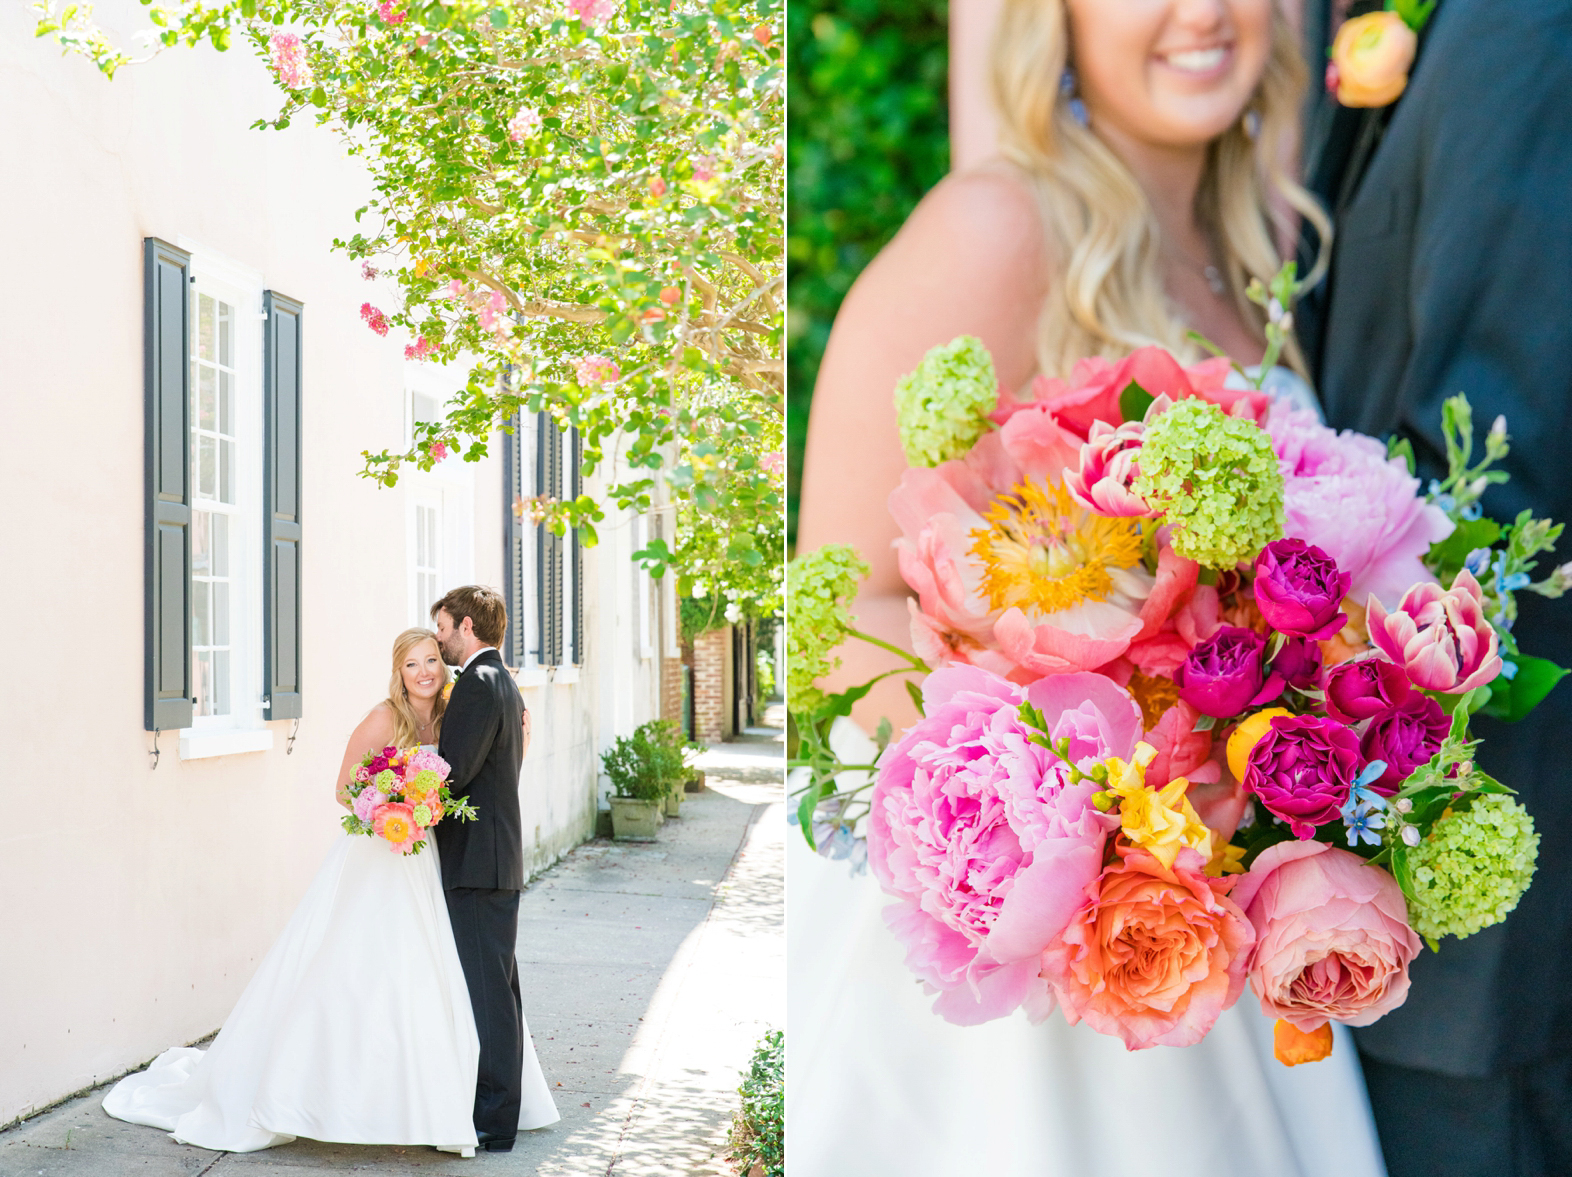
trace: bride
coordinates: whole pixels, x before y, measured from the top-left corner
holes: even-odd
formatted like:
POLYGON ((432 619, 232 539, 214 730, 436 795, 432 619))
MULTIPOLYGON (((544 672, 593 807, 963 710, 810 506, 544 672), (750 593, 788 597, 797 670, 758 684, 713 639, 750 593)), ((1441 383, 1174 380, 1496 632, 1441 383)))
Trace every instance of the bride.
MULTIPOLYGON (((1185 333, 1196 329, 1247 366, 1264 355, 1263 319, 1243 288, 1276 272, 1299 213, 1329 239, 1326 216, 1284 172, 1306 76, 1290 23, 1272 0, 1005 0, 989 69, 1002 146, 996 158, 952 174, 932 190, 848 294, 832 331, 815 391, 804 465, 798 551, 850 543, 873 568, 854 607, 859 629, 910 649, 907 597, 892 544, 899 533, 884 503, 905 469, 891 390, 930 348, 967 333, 984 341, 1004 387, 1023 391, 1036 375, 1066 376, 1076 360, 1158 343, 1189 363, 1202 357, 1185 333)), ((1331 1058, 1289 1070, 1272 1059, 1271 1027, 1248 992, 1199 1046, 1135 1051, 1055 1015, 1038 1027, 1016 1017, 962 1029, 934 1016, 879 914, 886 901, 871 878, 812 854, 794 838, 788 950, 793 1045, 789 1150, 804 1173, 900 1173, 909 1177, 1165 1174, 1174 1177, 1230 1171, 1288 1177, 1377 1177, 1384 1172, 1352 1041, 1340 1026, 1331 1058)), ((897 677, 879 683, 853 714, 867 732, 887 715, 898 731, 916 717, 897 677)), ((890 667, 876 649, 855 641, 837 652, 845 664, 829 683, 842 690, 890 667)), ((1301 378, 1285 369, 1269 382, 1301 400, 1313 396, 1301 378)), ((868 741, 842 726, 839 741, 868 741)))
MULTIPOLYGON (((379 839, 345 836, 336 842, 280 937, 269 951, 209 1049, 174 1048, 161 1054, 147 1070, 122 1079, 103 1100, 104 1111, 122 1120, 162 1128, 183 1144, 244 1153, 288 1143, 298 1136, 340 1143, 433 1146, 472 1157, 478 1143, 472 1117, 480 1048, 466 982, 456 949, 442 888, 435 838, 417 856, 394 853, 379 839)), ((348 808, 346 787, 367 750, 418 744, 435 752, 443 716, 448 673, 433 632, 415 627, 394 642, 389 697, 373 708, 349 738, 336 788, 337 800, 348 808)), ((543 1127, 559 1118, 525 1027, 521 1129, 543 1127)))

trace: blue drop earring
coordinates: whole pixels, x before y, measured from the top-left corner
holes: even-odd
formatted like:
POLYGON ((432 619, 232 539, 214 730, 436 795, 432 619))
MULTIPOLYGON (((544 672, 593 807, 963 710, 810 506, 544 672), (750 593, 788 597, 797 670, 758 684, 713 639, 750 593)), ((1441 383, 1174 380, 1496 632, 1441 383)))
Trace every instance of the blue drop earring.
POLYGON ((1061 97, 1067 99, 1069 111, 1077 123, 1083 127, 1089 127, 1089 115, 1083 100, 1078 96, 1076 75, 1071 67, 1066 66, 1062 72, 1059 87, 1061 97))
POLYGON ((1262 122, 1260 113, 1254 109, 1246 110, 1243 121, 1243 127, 1247 136, 1253 141, 1259 138, 1262 122))

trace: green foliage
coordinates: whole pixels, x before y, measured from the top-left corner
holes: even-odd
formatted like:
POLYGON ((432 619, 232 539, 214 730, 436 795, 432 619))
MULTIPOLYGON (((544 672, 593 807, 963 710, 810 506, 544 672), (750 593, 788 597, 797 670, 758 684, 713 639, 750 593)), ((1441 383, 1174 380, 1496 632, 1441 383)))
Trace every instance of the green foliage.
MULTIPOLYGON (((698 506, 718 535, 649 554, 656 571, 691 558, 714 580, 719 551, 754 578, 781 545, 781 478, 763 454, 780 449, 784 402, 784 74, 781 57, 784 0, 617 0, 603 22, 583 22, 560 0, 190 0, 164 7, 145 0, 158 46, 247 44, 271 61, 283 108, 257 126, 283 128, 303 115, 331 128, 368 172, 373 195, 335 246, 397 284, 400 305, 367 309, 371 330, 401 329, 427 359, 470 364, 469 384, 447 404, 445 420, 420 425, 408 452, 366 452, 363 476, 393 486, 405 464, 428 470, 445 450, 475 461, 515 412, 544 410, 582 432, 586 475, 618 456, 631 472, 595 495, 518 505, 560 534, 575 526, 590 544, 605 502, 645 511, 666 476, 680 506, 698 506)), ((39 29, 110 74, 133 60, 92 24, 90 7, 39 0, 39 29)), ((768 579, 742 595, 769 597, 768 579)))
POLYGON ((659 800, 683 784, 688 775, 687 754, 691 746, 685 740, 678 725, 668 720, 653 720, 639 726, 631 736, 618 737, 612 747, 602 753, 602 765, 618 796, 642 800, 659 800))
POLYGON ((793 530, 797 479, 814 381, 833 318, 853 280, 900 226, 922 195, 949 170, 946 108, 947 8, 945 0, 793 0, 788 11, 790 54, 787 66, 792 112, 788 141, 790 189, 787 248, 789 299, 788 431, 793 530))
POLYGON ((759 1166, 764 1177, 784 1177, 784 1037, 782 1031, 773 1030, 766 1033, 756 1046, 747 1074, 738 1089, 742 1102, 732 1124, 730 1156, 740 1173, 751 1173, 755 1165, 759 1166))

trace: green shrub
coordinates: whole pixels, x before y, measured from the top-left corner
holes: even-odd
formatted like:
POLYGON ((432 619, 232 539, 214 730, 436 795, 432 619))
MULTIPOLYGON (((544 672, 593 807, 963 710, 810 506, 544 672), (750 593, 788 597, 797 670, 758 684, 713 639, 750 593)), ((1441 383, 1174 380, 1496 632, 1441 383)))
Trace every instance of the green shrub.
POLYGON ((668 791, 680 790, 689 776, 688 753, 693 746, 686 739, 679 724, 669 720, 658 719, 647 722, 636 729, 635 736, 648 742, 654 773, 663 781, 668 791))
POLYGON ((613 785, 617 796, 641 800, 653 801, 663 799, 670 787, 663 770, 665 766, 661 751, 641 727, 630 737, 618 737, 612 747, 602 753, 603 769, 613 785))
POLYGON ((766 1033, 756 1046, 748 1072, 738 1089, 742 1104, 734 1118, 731 1133, 731 1156, 741 1173, 748 1174, 758 1164, 765 1177, 784 1177, 784 1037, 782 1031, 773 1030, 766 1033))
POLYGON ((793 0, 788 7, 788 85, 792 111, 788 124, 788 538, 794 536, 803 442, 815 378, 833 318, 853 280, 896 231, 923 194, 945 174, 949 166, 946 96, 947 51, 947 0, 793 0))

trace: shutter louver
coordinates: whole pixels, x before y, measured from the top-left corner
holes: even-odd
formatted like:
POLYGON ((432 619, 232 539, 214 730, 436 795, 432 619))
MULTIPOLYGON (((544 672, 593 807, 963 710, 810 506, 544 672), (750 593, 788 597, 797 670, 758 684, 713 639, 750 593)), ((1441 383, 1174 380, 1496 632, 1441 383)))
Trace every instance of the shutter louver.
MULTIPOLYGON (((574 527, 571 536, 572 596, 572 641, 571 660, 574 665, 583 665, 585 648, 584 621, 583 561, 579 530, 574 527)), ((569 497, 576 499, 583 494, 582 469, 582 441, 579 429, 575 425, 571 431, 571 455, 572 467, 568 477, 569 497)))
POLYGON ((509 667, 520 668, 527 663, 527 639, 524 609, 523 559, 526 524, 516 510, 517 501, 524 493, 522 478, 523 457, 522 416, 520 412, 511 419, 512 432, 504 436, 503 463, 503 520, 504 596, 507 612, 507 624, 503 655, 509 667))
MULTIPOLYGON (((540 613, 541 661, 543 665, 555 666, 563 663, 563 540, 542 523, 538 527, 538 597, 540 613)), ((543 411, 538 416, 537 439, 537 492, 552 499, 560 499, 563 484, 561 433, 548 413, 543 411)))
POLYGON ((151 731, 189 728, 193 717, 192 644, 190 612, 191 558, 191 509, 189 403, 189 254, 149 237, 144 240, 145 525, 145 728, 151 731))
POLYGON ((264 681, 270 721, 302 717, 301 656, 302 648, 301 615, 302 367, 301 344, 302 304, 269 290, 263 294, 266 317, 264 356, 264 405, 265 427, 264 484, 264 681))

